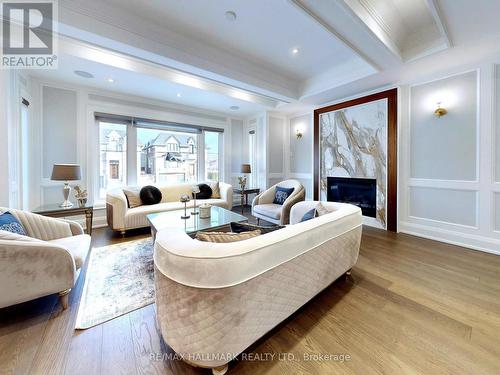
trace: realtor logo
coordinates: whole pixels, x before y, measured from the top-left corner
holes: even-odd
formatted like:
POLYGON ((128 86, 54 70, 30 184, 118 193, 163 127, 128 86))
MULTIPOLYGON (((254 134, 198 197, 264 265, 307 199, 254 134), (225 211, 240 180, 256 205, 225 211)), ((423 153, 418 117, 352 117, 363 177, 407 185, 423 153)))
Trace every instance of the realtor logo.
POLYGON ((2 55, 1 64, 3 68, 31 69, 47 69, 56 68, 57 58, 55 51, 55 33, 57 4, 53 1, 14 1, 2 1, 2 55))

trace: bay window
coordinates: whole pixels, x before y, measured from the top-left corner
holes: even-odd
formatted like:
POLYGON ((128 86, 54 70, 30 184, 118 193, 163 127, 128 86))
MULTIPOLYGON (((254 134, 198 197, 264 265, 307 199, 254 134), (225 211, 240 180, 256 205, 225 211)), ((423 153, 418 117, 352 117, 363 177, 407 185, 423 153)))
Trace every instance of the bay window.
POLYGON ((158 121, 144 120, 104 114, 96 114, 96 118, 99 129, 99 174, 97 201, 105 198, 107 190, 128 185, 139 185, 156 184, 163 185, 179 183, 193 183, 199 181, 217 181, 221 179, 222 171, 222 155, 223 133, 222 129, 206 128, 199 126, 167 123, 158 121))

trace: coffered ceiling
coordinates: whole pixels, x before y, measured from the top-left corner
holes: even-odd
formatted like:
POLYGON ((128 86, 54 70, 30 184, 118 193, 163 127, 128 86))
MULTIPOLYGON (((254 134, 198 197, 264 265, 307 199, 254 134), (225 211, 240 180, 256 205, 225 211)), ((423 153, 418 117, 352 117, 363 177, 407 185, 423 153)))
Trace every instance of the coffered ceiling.
MULTIPOLYGON (((79 48, 66 48, 62 53, 100 64, 104 67, 153 77, 149 84, 164 87, 164 81, 228 98, 224 106, 233 100, 256 104, 245 107, 247 111, 264 109, 295 110, 303 103, 315 105, 327 100, 395 82, 403 76, 407 68, 428 64, 433 57, 446 51, 458 51, 474 43, 472 36, 488 32, 491 40, 484 50, 499 47, 493 40, 499 29, 495 14, 500 11, 498 2, 487 0, 215 0, 59 0, 59 32, 69 41, 111 52, 115 57, 108 60, 100 55, 79 53, 79 48), (481 22, 475 21, 474 14, 482 15, 481 22), (123 64, 128 58, 133 62, 123 64)), ((162 89, 151 89, 155 96, 161 96, 162 89)), ((196 96, 206 101, 206 97, 201 94, 196 96)), ((57 76, 58 72, 46 73, 57 76)))

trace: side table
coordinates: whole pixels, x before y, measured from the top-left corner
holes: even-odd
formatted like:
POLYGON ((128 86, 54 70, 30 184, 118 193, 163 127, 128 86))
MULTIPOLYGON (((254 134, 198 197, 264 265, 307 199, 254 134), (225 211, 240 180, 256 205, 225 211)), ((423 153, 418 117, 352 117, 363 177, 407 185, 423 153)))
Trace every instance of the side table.
POLYGON ((58 206, 60 204, 48 204, 39 206, 31 212, 45 216, 58 218, 63 217, 82 215, 85 215, 86 223, 86 233, 91 235, 92 231, 93 213, 93 205, 88 203, 82 207, 76 204, 74 206, 66 208, 58 206))
POLYGON ((241 211, 243 214, 244 210, 244 205, 248 205, 248 195, 250 194, 254 194, 258 195, 260 193, 260 189, 258 188, 247 188, 243 189, 239 188, 233 188, 233 192, 241 195, 241 211))

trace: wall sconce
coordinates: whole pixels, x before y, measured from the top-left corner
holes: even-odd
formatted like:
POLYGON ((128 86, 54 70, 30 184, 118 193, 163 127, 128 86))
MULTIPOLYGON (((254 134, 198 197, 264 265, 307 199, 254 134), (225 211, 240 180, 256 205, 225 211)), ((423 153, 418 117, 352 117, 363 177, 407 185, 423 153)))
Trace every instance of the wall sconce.
POLYGON ((296 130, 296 137, 297 139, 301 139, 303 135, 302 131, 298 128, 296 130))
POLYGON ((444 108, 441 107, 441 102, 437 102, 437 107, 435 111, 434 112, 435 116, 437 116, 439 118, 447 114, 448 111, 444 108))

